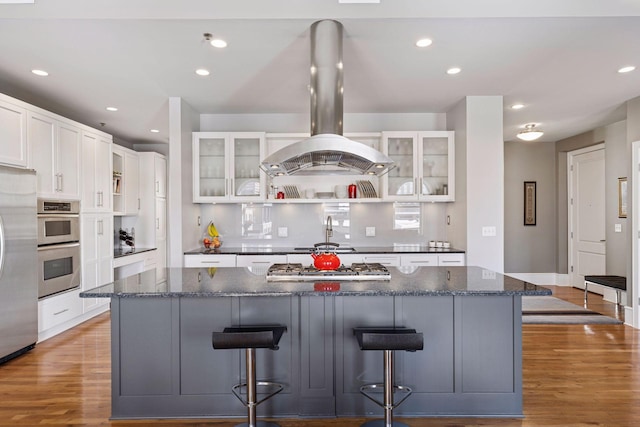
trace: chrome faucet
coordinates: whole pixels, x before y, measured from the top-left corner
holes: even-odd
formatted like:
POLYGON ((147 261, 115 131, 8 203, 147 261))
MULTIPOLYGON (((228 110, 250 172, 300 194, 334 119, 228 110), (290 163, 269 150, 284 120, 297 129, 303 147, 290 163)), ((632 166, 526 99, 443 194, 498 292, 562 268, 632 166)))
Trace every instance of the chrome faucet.
POLYGON ((326 243, 329 243, 330 241, 330 236, 331 238, 333 234, 332 221, 332 217, 329 215, 327 218, 327 222, 325 232, 325 239, 326 243))

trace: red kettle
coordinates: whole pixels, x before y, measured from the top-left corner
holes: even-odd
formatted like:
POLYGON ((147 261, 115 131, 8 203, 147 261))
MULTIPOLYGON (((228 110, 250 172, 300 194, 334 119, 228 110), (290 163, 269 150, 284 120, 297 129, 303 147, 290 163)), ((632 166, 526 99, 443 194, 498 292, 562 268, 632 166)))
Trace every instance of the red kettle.
POLYGON ((310 253, 314 260, 314 267, 320 270, 335 270, 339 268, 341 264, 339 257, 335 253, 327 252, 323 252, 321 253, 310 253))

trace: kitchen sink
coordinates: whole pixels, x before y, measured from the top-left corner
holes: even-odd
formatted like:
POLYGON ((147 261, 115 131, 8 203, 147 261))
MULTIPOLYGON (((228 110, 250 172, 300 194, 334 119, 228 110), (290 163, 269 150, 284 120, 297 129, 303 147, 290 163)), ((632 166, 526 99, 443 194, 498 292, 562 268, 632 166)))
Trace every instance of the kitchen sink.
MULTIPOLYGON (((356 252, 356 249, 352 247, 331 247, 327 250, 334 251, 337 253, 349 253, 356 252)), ((314 247, 296 247, 295 246, 294 251, 307 252, 313 252, 317 249, 314 247)), ((320 249, 325 249, 322 247, 320 247, 320 249)))

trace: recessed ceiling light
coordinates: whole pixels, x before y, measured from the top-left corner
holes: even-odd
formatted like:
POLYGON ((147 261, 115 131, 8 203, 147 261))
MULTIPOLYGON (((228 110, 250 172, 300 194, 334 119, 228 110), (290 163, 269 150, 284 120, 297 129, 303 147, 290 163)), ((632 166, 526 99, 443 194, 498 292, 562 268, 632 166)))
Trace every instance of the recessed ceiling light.
POLYGON ((114 107, 106 107, 106 110, 114 112, 119 110, 117 109, 119 108, 114 107))
POLYGON ((217 48, 223 48, 227 47, 227 42, 221 39, 211 39, 210 42, 211 45, 217 48))
POLYGON ((425 38, 417 41, 416 44, 417 47, 427 47, 431 45, 432 44, 432 40, 427 38, 425 38))
POLYGON ((635 70, 635 66, 627 66, 620 68, 618 71, 618 73, 627 73, 632 71, 635 70))
POLYGON ((44 70, 34 69, 30 71, 32 72, 32 73, 39 76, 47 76, 50 74, 44 70))
POLYGON ((457 74, 461 72, 461 68, 457 67, 453 67, 447 70, 447 74, 453 75, 457 74))
POLYGON ((200 68, 202 69, 198 69, 194 72, 197 72, 195 73, 201 76, 207 76, 211 73, 206 69, 200 68))
POLYGON ((151 129, 150 132, 154 133, 158 133, 161 132, 157 129, 151 129))
POLYGON ((524 104, 519 103, 511 105, 511 109, 518 110, 524 108, 524 104))

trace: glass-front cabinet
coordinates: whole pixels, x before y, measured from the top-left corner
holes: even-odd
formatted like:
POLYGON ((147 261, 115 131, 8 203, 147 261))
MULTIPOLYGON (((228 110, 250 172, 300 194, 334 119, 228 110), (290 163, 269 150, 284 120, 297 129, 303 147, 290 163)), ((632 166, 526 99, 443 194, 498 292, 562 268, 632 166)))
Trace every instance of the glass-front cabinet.
POLYGON ((383 152, 393 159, 396 163, 396 167, 383 177, 382 183, 383 195, 384 200, 407 201, 455 201, 455 180, 454 131, 425 131, 423 132, 383 132, 383 152))
POLYGON ((206 202, 243 201, 247 202, 264 200, 266 196, 266 181, 264 173, 260 169, 260 161, 264 157, 265 133, 261 132, 234 132, 230 133, 212 132, 193 132, 193 201, 199 203, 206 202))

